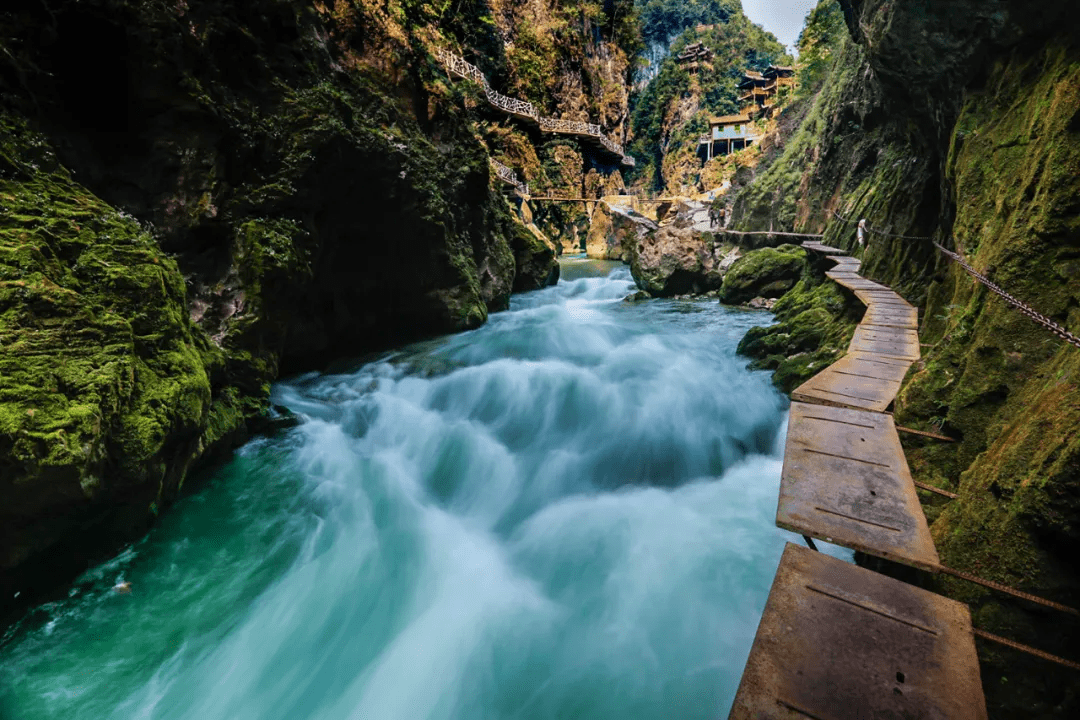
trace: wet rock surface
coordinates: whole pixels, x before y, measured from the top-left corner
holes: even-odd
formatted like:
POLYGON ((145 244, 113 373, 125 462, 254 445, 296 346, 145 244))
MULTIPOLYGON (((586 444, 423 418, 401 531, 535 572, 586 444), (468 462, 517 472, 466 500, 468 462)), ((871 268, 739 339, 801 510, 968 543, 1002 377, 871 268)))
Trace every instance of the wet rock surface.
POLYGON ((632 274, 639 286, 657 297, 667 297, 690 294, 699 295, 719 290, 722 286, 725 272, 734 265, 740 254, 739 248, 722 242, 708 229, 712 227, 708 206, 694 201, 679 201, 668 210, 658 230, 640 240, 634 247, 630 260, 632 274))
POLYGON ((97 0, 93 2, 20 3, 0 9, 4 53, 0 55, 0 180, 5 196, 0 224, 0 364, 0 585, 5 601, 34 582, 33 560, 52 552, 77 570, 97 549, 141 531, 176 496, 193 466, 243 440, 249 428, 265 424, 270 383, 279 376, 421 337, 476 327, 508 304, 511 291, 541 288, 559 277, 554 250, 516 217, 491 176, 488 153, 473 129, 474 116, 446 84, 424 42, 384 18, 356 35, 366 8, 352 6, 337 13, 306 2, 169 4, 97 0))

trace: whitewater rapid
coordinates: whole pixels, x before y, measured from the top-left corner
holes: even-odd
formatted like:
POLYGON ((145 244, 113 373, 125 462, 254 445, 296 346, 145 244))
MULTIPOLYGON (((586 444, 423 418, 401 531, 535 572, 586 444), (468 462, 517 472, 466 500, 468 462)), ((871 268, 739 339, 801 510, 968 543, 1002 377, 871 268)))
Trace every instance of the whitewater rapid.
POLYGON ((0 649, 0 719, 132 718, 221 720, 402 720, 719 718, 729 710, 785 540, 796 538, 774 527, 786 403, 763 373, 750 372, 734 348, 749 327, 770 322, 769 315, 724 308, 711 301, 622 302, 635 288, 624 266, 567 259, 559 286, 520 296, 482 328, 278 384, 273 398, 306 420, 283 436, 254 440, 171 510, 146 538, 77 580, 65 599, 40 606, 7 633, 0 649), (111 590, 117 582, 131 582, 130 595, 111 590))

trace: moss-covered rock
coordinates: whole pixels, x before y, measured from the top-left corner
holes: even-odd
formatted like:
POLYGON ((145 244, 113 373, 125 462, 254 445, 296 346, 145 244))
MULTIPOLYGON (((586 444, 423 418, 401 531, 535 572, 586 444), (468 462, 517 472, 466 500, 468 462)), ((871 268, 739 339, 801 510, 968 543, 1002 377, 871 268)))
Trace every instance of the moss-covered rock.
MULTIPOLYGON (((836 59, 818 94, 803 101, 800 123, 782 148, 767 155, 734 204, 732 225, 749 231, 775 228, 824 233, 826 243, 850 250, 855 244, 853 224, 834 218, 834 209, 892 236, 871 235, 860 272, 892 287, 922 307, 920 340, 929 345, 909 375, 896 403, 899 424, 942 432, 959 440, 951 445, 904 438, 914 478, 954 490, 960 497, 946 504, 934 499, 926 505, 933 535, 944 563, 1076 606, 1080 600, 1080 579, 1073 560, 1079 547, 1078 496, 1076 351, 1010 308, 944 259, 928 238, 958 249, 981 272, 1075 333, 1080 325, 1075 268, 1080 228, 1078 137, 1080 22, 1071 3, 1055 0, 1040 4, 1037 13, 1020 0, 909 4, 875 0, 840 0, 850 34, 833 53, 836 59)), ((984 685, 992 718, 1070 718, 1080 714, 1074 674, 997 647, 979 645, 984 685)), ((938 577, 936 590, 972 604, 975 625, 1065 656, 1075 655, 1080 626, 1063 615, 1046 616, 965 582, 938 577)), ((754 330, 746 345, 756 353, 772 352, 767 331, 754 330)), ((777 352, 772 363, 779 367, 785 352, 777 352)))
MULTIPOLYGON (((934 346, 902 391, 896 407, 901 423, 940 429, 960 441, 947 447, 918 443, 907 451, 915 473, 954 490, 961 496, 943 509, 931 528, 943 562, 1074 606, 1080 596, 1080 579, 1073 561, 1080 542, 1080 350, 1062 343, 974 282, 956 266, 929 292, 923 340, 934 346)), ((1076 259, 1080 246, 1080 125, 1080 51, 1055 45, 1030 58, 1016 57, 998 64, 990 75, 991 93, 969 99, 955 128, 948 168, 957 192, 954 237, 974 266, 1014 294, 1076 331, 1080 322, 1076 259)), ((979 626, 1066 656, 1074 649, 1080 628, 1040 618, 973 585, 942 579, 943 590, 974 604, 979 626)), ((1016 677, 1015 658, 994 652, 984 655, 984 675, 989 677, 994 703, 1012 713, 1054 716, 1064 677, 1037 671, 1021 684, 1001 680, 1016 677)))
POLYGON ((58 162, 44 138, 10 115, 0 115, 0 324, 0 570, 10 569, 77 532, 87 532, 86 523, 107 510, 111 520, 140 527, 156 508, 176 495, 189 467, 205 448, 243 427, 247 414, 238 398, 218 395, 211 376, 222 354, 189 319, 183 279, 175 262, 163 253, 152 236, 131 217, 116 211, 76 182, 58 162))
POLYGON ((735 262, 725 275, 720 290, 720 302, 727 304, 739 304, 747 302, 756 297, 779 298, 792 289, 803 275, 806 268, 806 251, 795 245, 783 245, 777 248, 765 248, 752 251, 744 255, 735 262))
POLYGON ((174 497, 193 463, 243 437, 248 422, 266 411, 270 383, 281 373, 316 368, 332 358, 365 352, 424 336, 476 327, 508 303, 511 290, 535 288, 558 277, 554 252, 515 218, 492 177, 479 116, 468 107, 469 88, 448 82, 431 53, 435 45, 496 36, 487 23, 461 24, 476 8, 445 19, 429 4, 408 2, 325 4, 291 0, 265 2, 143 3, 126 0, 64 1, 0 9, 0 94, 3 105, 0 238, 0 364, 0 502, 0 612, 21 584, 3 571, 74 536, 77 551, 57 553, 77 566, 95 547, 94 527, 112 527, 107 542, 129 539, 174 497))
POLYGON ((515 222, 511 242, 516 270, 514 277, 513 290, 519 292, 539 289, 557 283, 560 273, 560 266, 556 260, 555 249, 543 236, 535 225, 515 222))
POLYGON ((777 301, 773 309, 777 322, 773 325, 752 328, 739 344, 738 352, 753 359, 752 368, 774 370, 773 382, 783 393, 788 393, 844 355, 865 308, 855 298, 821 275, 808 271, 792 288, 777 301))

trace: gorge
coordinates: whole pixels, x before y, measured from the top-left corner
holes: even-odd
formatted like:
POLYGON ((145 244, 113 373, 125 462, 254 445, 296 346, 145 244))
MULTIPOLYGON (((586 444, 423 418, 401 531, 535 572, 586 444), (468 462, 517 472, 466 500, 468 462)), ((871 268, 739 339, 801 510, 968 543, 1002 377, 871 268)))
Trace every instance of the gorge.
MULTIPOLYGON (((0 607, 0 717, 721 717, 729 710, 788 533, 773 526, 789 393, 845 353, 864 308, 791 233, 817 237, 862 259, 861 274, 894 289, 917 308, 922 351, 889 410, 898 425, 954 439, 902 438, 913 479, 957 496, 919 495, 938 552, 946 565, 1076 608, 1080 351, 1013 309, 935 247, 935 242, 1070 332, 1079 333, 1080 29, 1068 2, 823 0, 809 16, 797 48, 787 48, 745 17, 738 1, 298 0, 183 2, 15 0, 0 10, 0 607), (753 122, 760 143, 719 157, 696 153, 712 119, 737 114, 743 73, 792 64, 798 82, 753 122), (527 101, 559 127, 599 127, 595 141, 492 108, 489 91, 527 101), (482 72, 488 87, 446 71, 449 52, 482 72), (853 224, 864 217, 875 231, 861 247, 853 224)), ((824 546, 822 551, 966 603, 974 626, 1073 660, 1080 624, 993 591, 824 546)), ((1080 710, 1077 673, 980 640, 981 679, 990 718, 1070 718, 1080 710)))

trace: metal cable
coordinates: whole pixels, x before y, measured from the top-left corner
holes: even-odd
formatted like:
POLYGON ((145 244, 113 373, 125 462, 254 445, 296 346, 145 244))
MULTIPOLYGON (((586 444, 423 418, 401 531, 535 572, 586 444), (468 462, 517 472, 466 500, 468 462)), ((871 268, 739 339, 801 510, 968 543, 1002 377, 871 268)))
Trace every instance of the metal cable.
POLYGON ((957 442, 954 438, 934 433, 914 429, 901 426, 896 426, 896 431, 948 442, 957 442))
POLYGON ((935 247, 958 264, 970 275, 994 293, 1016 308, 1023 314, 1044 327, 1062 339, 1077 347, 1080 347, 1080 338, 1008 293, 979 273, 958 254, 947 249, 938 243, 934 242, 935 247))
POLYGON ((747 235, 764 235, 792 237, 824 238, 823 234, 796 233, 773 231, 740 231, 725 229, 721 229, 713 232, 726 234, 747 235))
MULTIPOLYGON (((920 240, 931 241, 935 247, 948 257, 960 265, 964 270, 981 284, 1013 306, 1026 316, 1070 344, 1080 348, 1080 337, 1070 332, 1065 328, 1005 291, 976 270, 959 254, 949 250, 930 237, 922 236, 908 236, 885 233, 867 226, 866 230, 882 236, 913 240, 920 240)), ((833 215, 840 220, 849 224, 853 221, 842 216, 834 210, 833 215)))
POLYGON ((1076 609, 1018 590, 994 581, 983 579, 965 572, 953 569, 940 564, 937 568, 940 572, 992 589, 1041 605, 1074 615, 1080 616, 1080 612, 1076 609))
POLYGON ((920 481, 913 481, 914 485, 919 488, 953 499, 958 499, 959 495, 942 489, 935 486, 919 482, 920 481))
MULTIPOLYGON (((888 233, 878 230, 867 225, 866 230, 879 236, 897 238, 912 240, 932 240, 932 238, 924 236, 910 236, 888 233)), ((851 224, 857 224, 858 221, 851 220, 843 217, 835 211, 832 211, 833 215, 842 221, 851 224)))
POLYGON ((1080 664, 1045 652, 1037 649, 1008 639, 977 628, 973 628, 974 635, 981 638, 1004 645, 1011 648, 1075 670, 1080 670, 1080 664))

